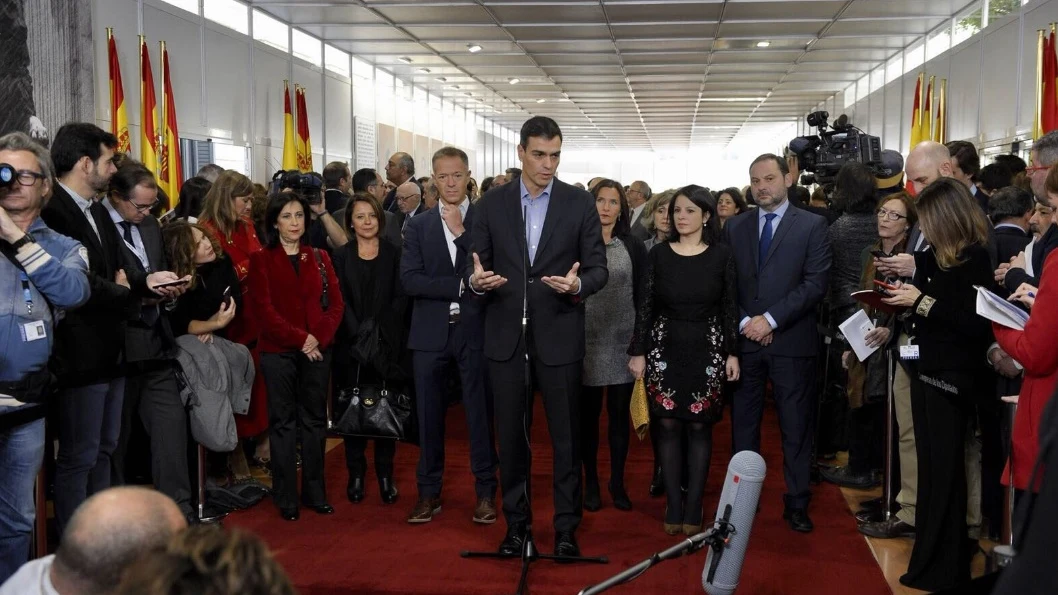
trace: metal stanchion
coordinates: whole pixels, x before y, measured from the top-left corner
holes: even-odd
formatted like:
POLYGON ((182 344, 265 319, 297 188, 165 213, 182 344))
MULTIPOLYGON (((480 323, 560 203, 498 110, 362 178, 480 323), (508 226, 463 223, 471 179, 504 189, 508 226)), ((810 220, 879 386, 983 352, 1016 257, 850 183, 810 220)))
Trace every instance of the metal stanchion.
POLYGON ((1005 513, 1001 533, 1001 544, 995 546, 986 560, 987 571, 992 572, 1008 565, 1016 554, 1013 541, 1014 527, 1015 493, 1014 474, 1013 428, 1018 404, 1004 402, 1004 413, 1007 417, 1008 426, 1011 430, 1010 435, 1008 469, 1008 487, 1004 494, 1005 513))
POLYGON ((197 515, 199 523, 204 524, 215 524, 220 522, 223 518, 227 516, 227 513, 211 515, 207 515, 205 511, 206 495, 206 450, 201 444, 197 444, 197 470, 198 490, 197 515))
POLYGON ((42 465, 37 475, 34 488, 35 502, 35 519, 32 537, 35 558, 41 558, 48 555, 47 520, 46 491, 46 478, 45 465, 42 465))
POLYGON ((891 349, 886 349, 887 371, 887 390, 885 436, 885 458, 883 484, 883 498, 881 514, 881 520, 887 522, 890 518, 894 495, 892 491, 892 478, 894 473, 893 448, 893 439, 895 408, 895 399, 894 388, 896 363, 891 349))

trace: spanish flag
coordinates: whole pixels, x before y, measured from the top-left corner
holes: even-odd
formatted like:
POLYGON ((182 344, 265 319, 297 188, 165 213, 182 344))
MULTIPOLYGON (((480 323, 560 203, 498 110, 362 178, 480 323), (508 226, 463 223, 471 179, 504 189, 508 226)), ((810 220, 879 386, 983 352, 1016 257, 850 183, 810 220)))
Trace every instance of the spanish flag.
POLYGON ((312 162, 312 154, 306 104, 304 93, 304 88, 297 85, 295 92, 297 107, 297 154, 298 168, 303 172, 307 172, 312 171, 313 167, 312 162))
POLYGON ((941 79, 938 88, 937 107, 932 140, 941 143, 947 143, 946 130, 947 119, 946 116, 947 107, 946 102, 946 93, 947 79, 941 79))
POLYGON ((117 151, 128 154, 131 150, 129 128, 119 61, 112 27, 106 29, 108 41, 108 58, 110 89, 110 115, 112 132, 118 139, 117 151))
POLYGON ((294 129, 294 121, 292 112, 288 85, 288 81, 284 80, 284 135, 282 161, 282 169, 287 171, 298 169, 298 162, 294 129))
POLYGON ((918 77, 914 93, 912 116, 910 130, 910 141, 909 150, 911 150, 923 140, 921 134, 922 130, 921 126, 922 120, 922 107, 924 74, 920 73, 918 77))
POLYGON ((182 164, 174 97, 171 81, 168 55, 164 41, 161 41, 161 53, 163 81, 162 144, 160 170, 158 177, 160 187, 169 198, 169 209, 175 208, 179 201, 179 195, 183 180, 182 164))
POLYGON ((921 141, 928 141, 932 140, 933 128, 933 114, 934 100, 935 76, 930 76, 925 96, 925 100, 922 110, 922 118, 920 136, 921 141))
POLYGON ((156 96, 148 48, 144 36, 140 34, 141 105, 141 132, 140 136, 141 162, 151 171, 157 175, 159 167, 158 158, 158 127, 156 105, 156 96))

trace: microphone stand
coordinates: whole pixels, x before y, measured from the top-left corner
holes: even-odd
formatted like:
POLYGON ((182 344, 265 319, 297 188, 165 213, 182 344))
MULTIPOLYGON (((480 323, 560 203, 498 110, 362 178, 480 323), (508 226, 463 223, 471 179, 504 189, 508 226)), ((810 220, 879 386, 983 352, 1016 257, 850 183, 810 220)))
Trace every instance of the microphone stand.
POLYGON ((714 571, 727 538, 728 532, 724 527, 728 525, 721 524, 722 528, 712 527, 706 531, 690 537, 667 549, 652 555, 645 560, 595 585, 590 586, 580 591, 578 595, 596 595, 617 586, 630 582, 643 574, 652 567, 664 561, 680 557, 686 553, 691 554, 710 546, 717 555, 714 559, 713 570, 714 571))
MULTIPOLYGON (((522 338, 524 346, 524 392, 525 404, 523 412, 523 433, 526 443, 526 471, 523 496, 528 510, 525 537, 519 557, 521 564, 520 578, 514 595, 528 595, 528 572, 532 563, 539 560, 550 560, 560 563, 569 563, 578 562, 608 564, 608 559, 603 557, 565 556, 540 553, 535 545, 532 528, 532 511, 530 495, 531 466, 532 458, 529 421, 532 403, 532 381, 529 340, 528 316, 528 275, 529 263, 527 251, 527 241, 521 242, 523 261, 523 315, 521 321, 522 338)), ((516 557, 495 551, 461 551, 460 556, 464 558, 509 559, 516 557)), ((527 209, 523 206, 523 225, 527 216, 527 209)))

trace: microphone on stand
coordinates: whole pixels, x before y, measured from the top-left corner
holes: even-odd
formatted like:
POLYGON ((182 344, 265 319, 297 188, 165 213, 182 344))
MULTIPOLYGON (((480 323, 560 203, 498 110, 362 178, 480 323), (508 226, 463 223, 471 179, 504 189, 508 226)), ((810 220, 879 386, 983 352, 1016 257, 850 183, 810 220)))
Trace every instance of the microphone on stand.
POLYGON ((708 595, 732 595, 737 588, 766 472, 766 463, 759 454, 751 451, 743 451, 736 454, 731 460, 721 495, 715 524, 721 538, 712 542, 702 574, 702 585, 708 595))

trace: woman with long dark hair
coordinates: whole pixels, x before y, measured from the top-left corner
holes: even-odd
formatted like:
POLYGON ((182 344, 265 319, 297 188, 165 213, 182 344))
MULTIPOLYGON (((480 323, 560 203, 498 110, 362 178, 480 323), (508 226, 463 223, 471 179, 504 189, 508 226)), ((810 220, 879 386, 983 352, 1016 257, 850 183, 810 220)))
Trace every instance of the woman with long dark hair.
POLYGON ((721 228, 728 219, 744 212, 749 208, 739 189, 731 187, 719 192, 717 196, 717 210, 721 228))
POLYGON ((247 298, 250 312, 260 327, 258 346, 261 352, 261 368, 267 388, 274 499, 282 518, 293 521, 299 518, 296 457, 296 430, 300 429, 302 468, 301 504, 321 514, 331 514, 335 510, 327 503, 323 470, 327 389, 330 372, 330 348, 344 312, 344 302, 327 252, 309 247, 303 240, 309 220, 309 207, 305 200, 293 193, 279 193, 271 198, 265 221, 268 234, 265 249, 251 254, 247 298))
MULTIPOLYGON (((359 191, 351 199, 346 210, 346 228, 352 232, 353 240, 338 249, 334 255, 339 287, 345 299, 345 313, 337 343, 334 371, 334 388, 338 390, 355 385, 385 382, 391 390, 400 390, 410 380, 409 359, 406 354, 407 304, 399 274, 401 249, 390 242, 380 240, 381 226, 386 222, 381 206, 371 195, 359 191), (371 345, 365 352, 364 345, 371 345)), ((363 437, 346 437, 344 441, 348 474, 347 497, 353 503, 360 503, 365 497, 366 447, 368 439, 363 437)), ((397 501, 399 493, 393 478, 396 440, 374 438, 374 464, 382 503, 391 504, 397 501)))
POLYGON ((584 472, 584 508, 589 511, 599 510, 601 503, 597 463, 599 439, 599 421, 605 391, 607 409, 611 472, 608 487, 615 507, 621 510, 631 510, 631 503, 624 485, 624 470, 630 435, 628 413, 635 376, 630 361, 643 361, 644 352, 633 349, 631 343, 643 299, 647 252, 642 242, 630 234, 630 210, 623 187, 615 180, 603 180, 594 186, 591 192, 595 199, 607 252, 609 279, 605 287, 585 303, 586 353, 583 361, 581 413, 581 441, 584 472))
POLYGON ((713 424, 720 418, 723 406, 722 387, 725 380, 733 381, 739 378, 739 363, 737 355, 738 322, 734 257, 729 247, 719 241, 720 231, 714 198, 705 189, 681 189, 668 208, 672 228, 668 243, 656 246, 650 253, 645 295, 633 340, 633 352, 647 355, 634 357, 630 365, 638 377, 645 373, 647 397, 654 421, 660 426, 658 449, 668 499, 663 528, 667 534, 696 534, 702 528, 702 501, 711 457, 713 424), (686 499, 680 487, 684 468, 687 474, 686 499), (684 432, 688 436, 686 449, 681 445, 684 432))
POLYGON ((981 360, 993 338, 989 322, 976 314, 976 285, 988 287, 993 281, 991 262, 987 248, 989 223, 965 185, 950 178, 942 178, 925 187, 919 194, 916 203, 920 228, 930 248, 914 253, 916 269, 912 284, 896 282, 886 303, 907 309, 919 355, 911 381, 911 400, 918 465, 916 535, 907 573, 899 579, 906 586, 931 591, 946 589, 970 581, 970 561, 978 548, 976 540, 967 539, 967 487, 964 456, 965 436, 975 409, 975 399, 991 396, 994 380, 981 360))

